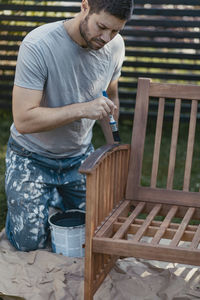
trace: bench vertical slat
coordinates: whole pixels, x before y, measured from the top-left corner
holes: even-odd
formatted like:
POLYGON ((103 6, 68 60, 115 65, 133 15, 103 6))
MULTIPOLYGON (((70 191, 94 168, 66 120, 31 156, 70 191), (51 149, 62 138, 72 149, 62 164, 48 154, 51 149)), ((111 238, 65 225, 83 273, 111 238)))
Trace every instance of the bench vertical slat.
POLYGON ((192 100, 192 104, 191 111, 190 119, 189 132, 187 150, 186 161, 185 168, 184 179, 183 190, 185 191, 189 191, 190 181, 191 171, 192 165, 192 161, 194 145, 195 134, 196 124, 197 113, 198 105, 198 101, 196 100, 192 100))
MULTIPOLYGON (((116 153, 115 156, 115 179, 116 177, 115 182, 119 183, 117 182, 119 182, 120 174, 121 171, 120 170, 121 165, 119 159, 119 153, 116 153)), ((115 196, 120 195, 120 185, 121 184, 115 186, 115 195, 117 195, 115 196)))
MULTIPOLYGON (((99 186, 97 190, 97 194, 100 200, 101 196, 102 191, 99 187, 103 186, 103 177, 98 174, 101 174, 104 168, 104 167, 101 163, 99 166, 99 172, 96 173, 98 173, 97 178, 98 178, 99 186)), ((98 203, 98 212, 99 210, 98 216, 99 220, 103 220, 104 218, 104 212, 102 208, 102 202, 100 201, 98 203)))
MULTIPOLYGON (((101 183, 101 180, 100 173, 97 169, 96 174, 96 181, 98 184, 96 186, 96 197, 92 200, 95 201, 96 205, 97 208, 99 213, 97 214, 96 215, 96 224, 99 224, 102 217, 103 217, 102 214, 103 214, 102 205, 100 207, 100 203, 99 199, 101 196, 101 189, 99 188, 101 183)), ((94 257, 94 263, 95 261, 94 270, 94 281, 99 272, 99 269, 102 263, 100 260, 101 260, 102 254, 95 254, 94 257)), ((100 168, 100 170, 102 166, 101 164, 100 168)))
MULTIPOLYGON (((106 189, 105 206, 105 207, 106 214, 107 216, 110 211, 110 207, 113 206, 112 200, 110 196, 110 189, 111 183, 110 185, 111 176, 110 159, 109 155, 106 159, 106 168, 104 173, 103 173, 105 177, 105 180, 108 184, 108 188, 106 189)), ((104 189, 105 184, 102 188, 104 189)))
POLYGON ((173 122, 172 137, 170 150, 169 165, 168 170, 167 185, 167 189, 172 189, 173 187, 174 174, 176 155, 177 145, 179 126, 180 117, 181 105, 181 101, 180 99, 176 99, 175 103, 174 116, 173 122))
POLYGON ((159 101, 158 114, 156 128, 156 134, 155 139, 154 150, 152 166, 151 183, 151 187, 156 187, 157 178, 159 161, 160 151, 161 140, 163 123, 164 111, 165 100, 164 98, 160 98, 159 101))
POLYGON ((126 191, 126 199, 133 199, 135 191, 132 190, 136 189, 140 185, 142 168, 142 159, 144 148, 144 143, 146 132, 146 127, 148 114, 149 96, 149 90, 150 82, 147 78, 143 80, 139 80, 138 82, 137 99, 135 109, 134 118, 134 122, 132 136, 131 149, 129 169, 127 184, 126 191), (137 133, 140 132, 140 134, 137 133))

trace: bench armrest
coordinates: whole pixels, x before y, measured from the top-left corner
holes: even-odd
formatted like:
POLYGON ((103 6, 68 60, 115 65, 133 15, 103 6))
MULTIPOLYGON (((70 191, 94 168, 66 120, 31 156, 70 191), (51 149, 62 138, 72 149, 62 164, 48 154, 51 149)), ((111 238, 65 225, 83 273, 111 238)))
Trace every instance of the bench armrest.
POLYGON ((110 145, 106 145, 102 146, 93 152, 84 162, 79 169, 79 172, 83 174, 91 174, 106 157, 117 151, 126 150, 129 152, 130 150, 130 145, 126 144, 114 144, 110 145))
POLYGON ((90 155, 82 165, 79 170, 82 174, 86 174, 86 231, 90 238, 93 236, 94 232, 119 203, 124 199, 125 195, 126 185, 128 173, 128 169, 130 152, 130 145, 124 144, 117 144, 112 145, 107 145, 102 147, 98 149, 90 155))

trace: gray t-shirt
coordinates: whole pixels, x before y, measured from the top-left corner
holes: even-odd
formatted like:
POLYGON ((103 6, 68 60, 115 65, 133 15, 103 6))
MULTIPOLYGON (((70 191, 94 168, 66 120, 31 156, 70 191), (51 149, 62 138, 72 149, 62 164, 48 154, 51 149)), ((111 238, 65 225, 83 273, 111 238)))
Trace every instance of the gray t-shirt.
MULTIPOLYGON (((44 91, 41 106, 46 107, 59 107, 75 103, 79 103, 91 101, 102 95, 102 91, 107 89, 110 82, 116 79, 120 76, 121 68, 124 58, 124 42, 122 38, 119 34, 111 41, 99 50, 91 50, 81 47, 70 38, 65 29, 63 21, 59 21, 38 27, 26 36, 20 47, 18 57, 14 84, 20 87, 44 91)), ((86 152, 92 138, 92 127, 96 121, 84 118, 61 127, 45 132, 29 134, 20 134, 12 123, 11 130, 11 135, 17 142, 28 150, 48 157, 57 158, 78 156, 86 152)))

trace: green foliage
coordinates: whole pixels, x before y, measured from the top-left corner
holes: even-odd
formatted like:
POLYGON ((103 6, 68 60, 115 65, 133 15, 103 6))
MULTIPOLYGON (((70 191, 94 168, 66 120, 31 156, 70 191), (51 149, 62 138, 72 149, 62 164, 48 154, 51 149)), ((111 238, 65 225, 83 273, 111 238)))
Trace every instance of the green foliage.
MULTIPOLYGON (((4 227, 6 215, 6 200, 4 188, 5 162, 6 146, 9 135, 9 129, 12 122, 12 117, 10 112, 2 111, 0 109, 0 180, 0 230, 4 227)), ((161 143, 161 156, 159 166, 157 187, 166 187, 167 168, 169 155, 171 134, 172 128, 171 123, 166 120, 163 125, 163 132, 164 136, 161 143)), ((188 125, 184 122, 180 124, 180 129, 178 142, 176 166, 175 171, 175 175, 174 188, 178 189, 182 189, 184 162, 185 164, 186 148, 187 141, 185 137, 188 131, 188 125)), ((142 185, 150 185, 151 167, 151 163, 154 144, 154 133, 156 125, 156 121, 150 118, 150 119, 147 125, 147 139, 144 151, 144 163, 142 175, 142 185)), ((191 191, 199 191, 199 183, 198 179, 200 178, 199 171, 200 145, 197 143, 194 155, 194 160, 192 168, 192 177, 196 179, 191 181, 191 191)), ((119 123, 119 130, 122 143, 131 143, 132 125, 132 121, 124 120, 119 123)), ((104 136, 98 123, 96 123, 93 133, 93 143, 95 148, 102 146, 105 142, 104 136)), ((157 222, 162 219, 161 215, 156 217, 157 222)), ((198 124, 197 135, 200 135, 200 129, 198 124)), ((180 222, 180 219, 174 219, 174 222, 180 222)), ((145 216, 141 214, 141 218, 145 218, 145 216)), ((191 223, 196 224, 193 220, 191 223)), ((196 140, 200 140, 198 136, 196 140)))
MULTIPOLYGON (((184 172, 186 156, 187 148, 187 138, 188 134, 189 126, 188 122, 181 122, 180 125, 178 139, 176 160, 175 167, 174 181, 173 188, 178 190, 183 188, 184 172)), ((172 126, 171 121, 165 119, 163 126, 163 134, 161 142, 160 154, 159 163, 158 174, 157 187, 161 188, 165 188, 167 183, 168 164, 170 151, 170 142, 172 131, 172 126)), ((147 135, 145 147, 144 152, 144 159, 142 177, 142 183, 145 187, 150 185, 153 152, 154 146, 154 139, 156 123, 156 120, 150 119, 147 125, 147 135)), ((194 148, 192 169, 191 174, 190 191, 196 192, 199 191, 200 185, 199 165, 200 161, 200 148, 198 144, 195 144, 194 148)), ((198 141, 200 132, 199 124, 197 124, 196 133, 196 141, 198 141)))
MULTIPOLYGON (((7 209, 6 203, 6 199, 4 185, 5 167, 5 163, 6 147, 9 136, 9 129, 11 125, 12 121, 12 116, 10 112, 6 111, 0 111, 0 165, 0 231, 5 225, 5 221, 7 209)), ((130 143, 132 122, 128 121, 124 121, 126 122, 121 123, 119 127, 120 127, 122 142, 125 143, 130 143)), ((93 139, 92 141, 95 148, 97 148, 105 144, 105 140, 99 124, 97 123, 94 128, 93 135, 93 139)))
POLYGON ((6 204, 6 200, 4 188, 4 182, 5 166, 5 162, 6 146, 9 136, 9 129, 12 122, 12 116, 10 112, 6 111, 0 110, 0 231, 3 227, 5 222, 6 213, 7 209, 6 204))

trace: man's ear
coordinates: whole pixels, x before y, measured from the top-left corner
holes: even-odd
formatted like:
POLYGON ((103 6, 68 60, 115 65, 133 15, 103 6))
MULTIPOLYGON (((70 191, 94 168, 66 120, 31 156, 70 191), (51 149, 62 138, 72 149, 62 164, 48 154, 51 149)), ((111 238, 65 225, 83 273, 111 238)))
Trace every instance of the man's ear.
POLYGON ((86 12, 89 8, 88 1, 86 0, 82 0, 81 9, 82 11, 86 12))

